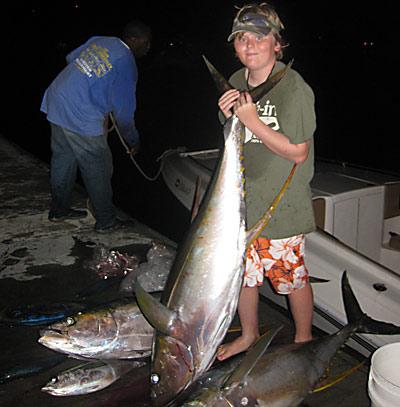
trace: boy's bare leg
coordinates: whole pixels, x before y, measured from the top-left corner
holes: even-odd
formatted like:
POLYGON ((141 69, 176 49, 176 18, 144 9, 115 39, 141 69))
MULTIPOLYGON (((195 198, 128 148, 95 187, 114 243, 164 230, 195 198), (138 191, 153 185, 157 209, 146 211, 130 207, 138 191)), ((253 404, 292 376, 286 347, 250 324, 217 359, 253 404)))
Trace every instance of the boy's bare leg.
POLYGON ((221 361, 246 350, 259 338, 258 315, 258 305, 259 299, 258 286, 254 287, 243 287, 240 294, 238 306, 238 312, 242 328, 242 335, 231 342, 220 346, 217 352, 217 359, 221 361))
POLYGON ((295 335, 294 342, 298 343, 301 342, 306 342, 312 340, 312 329, 313 307, 313 294, 312 289, 309 283, 304 287, 294 291, 288 296, 292 315, 295 323, 295 327, 296 331, 295 335))

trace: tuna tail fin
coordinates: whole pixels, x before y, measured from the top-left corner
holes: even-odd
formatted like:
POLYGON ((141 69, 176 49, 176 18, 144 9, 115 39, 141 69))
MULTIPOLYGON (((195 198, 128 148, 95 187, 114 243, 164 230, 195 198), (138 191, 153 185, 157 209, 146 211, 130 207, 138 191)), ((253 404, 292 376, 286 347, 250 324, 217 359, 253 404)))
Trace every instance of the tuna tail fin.
POLYGON ((143 288, 136 279, 133 286, 134 291, 138 305, 144 316, 149 323, 153 328, 162 333, 166 335, 173 336, 172 331, 176 321, 176 314, 143 289, 143 288))
POLYGON ((342 294, 346 315, 349 323, 354 323, 357 327, 356 331, 360 333, 380 334, 389 335, 400 334, 400 327, 390 323, 373 319, 363 312, 356 298, 347 278, 347 272, 345 270, 342 276, 342 294))
MULTIPOLYGON (((249 92, 252 98, 253 102, 256 102, 262 98, 266 94, 282 79, 293 64, 293 59, 282 69, 269 77, 265 82, 254 88, 249 92)), ((220 94, 221 95, 227 91, 233 89, 233 87, 224 77, 210 62, 203 54, 203 58, 220 94)))
POLYGON ((260 338, 250 350, 246 354, 244 358, 240 364, 226 380, 221 388, 229 387, 235 383, 243 382, 246 378, 251 372, 258 361, 265 352, 268 347, 277 333, 281 330, 282 326, 278 326, 277 328, 271 329, 264 334, 260 338))
POLYGON ((233 89, 233 86, 225 79, 223 75, 219 73, 215 67, 211 64, 207 58, 203 55, 203 58, 212 77, 216 85, 218 91, 221 95, 227 91, 233 89))

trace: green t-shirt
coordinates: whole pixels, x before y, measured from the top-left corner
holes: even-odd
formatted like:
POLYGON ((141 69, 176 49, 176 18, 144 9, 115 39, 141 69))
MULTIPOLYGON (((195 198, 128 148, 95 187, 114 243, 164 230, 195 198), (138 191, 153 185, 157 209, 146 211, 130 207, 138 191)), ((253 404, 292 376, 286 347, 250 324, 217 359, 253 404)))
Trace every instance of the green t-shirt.
MULTIPOLYGON (((263 121, 275 130, 285 135, 294 144, 299 144, 311 140, 309 154, 307 160, 299 165, 289 187, 282 198, 262 236, 274 239, 287 238, 295 235, 308 233, 315 230, 315 225, 310 184, 314 171, 314 159, 313 136, 316 126, 313 91, 296 71, 289 69, 283 79, 266 95, 257 104, 258 114, 263 121)), ((256 136, 246 129, 246 139, 244 147, 244 162, 246 182, 245 186, 246 192, 247 224, 249 229, 258 221, 268 208, 284 183, 293 165, 292 161, 282 158, 269 150, 256 136)), ((230 82, 234 87, 240 90, 247 90, 245 67, 232 75, 230 82)), ((273 73, 283 68, 284 63, 276 62, 273 73)))

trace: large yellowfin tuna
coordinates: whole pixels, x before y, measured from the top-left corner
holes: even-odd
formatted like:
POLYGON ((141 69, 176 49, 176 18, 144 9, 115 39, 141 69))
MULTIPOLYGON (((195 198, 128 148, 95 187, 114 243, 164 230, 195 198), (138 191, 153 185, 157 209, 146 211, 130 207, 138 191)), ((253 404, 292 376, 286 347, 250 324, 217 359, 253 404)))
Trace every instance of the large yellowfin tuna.
MULTIPOLYGON (((138 303, 144 315, 157 332, 153 345, 151 378, 152 384, 151 396, 153 404, 160 406, 166 405, 210 367, 214 360, 217 348, 224 338, 235 314, 244 270, 243 264, 247 241, 245 225, 244 178, 242 159, 242 153, 244 141, 244 126, 234 114, 224 125, 225 144, 216 169, 199 211, 179 249, 170 273, 161 303, 156 301, 141 288, 139 284, 134 285, 138 303)), ((250 92, 255 102, 270 90, 284 76, 284 69, 250 92)), ((207 60, 206 62, 221 91, 226 91, 232 87, 215 70, 207 60)))
POLYGON ((259 406, 282 407, 298 406, 315 387, 328 368, 331 360, 335 354, 353 333, 367 333, 391 335, 399 334, 400 327, 386 322, 376 320, 370 317, 363 312, 350 286, 346 271, 342 277, 342 293, 348 324, 335 334, 322 337, 306 343, 301 343, 278 346, 267 349, 269 344, 277 331, 271 331, 263 336, 246 354, 240 364, 231 361, 227 366, 217 367, 209 370, 201 379, 188 389, 189 395, 185 402, 178 402, 175 406, 196 407, 259 406))

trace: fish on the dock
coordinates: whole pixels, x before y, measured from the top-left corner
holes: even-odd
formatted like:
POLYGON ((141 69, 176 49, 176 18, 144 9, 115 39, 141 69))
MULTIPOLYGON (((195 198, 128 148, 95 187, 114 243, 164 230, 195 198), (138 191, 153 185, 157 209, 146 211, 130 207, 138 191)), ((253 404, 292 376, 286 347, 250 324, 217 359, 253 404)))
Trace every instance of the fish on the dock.
MULTIPOLYGON (((144 357, 150 355, 154 329, 143 316, 135 300, 131 299, 120 299, 100 307, 73 315, 40 331, 39 343, 53 350, 64 353, 77 358, 112 359, 131 359, 144 357)), ((155 298, 160 298, 160 293, 153 293, 155 298)))
POLYGON ((47 303, 35 304, 21 305, 14 307, 10 307, 3 309, 0 313, 0 325, 13 326, 30 326, 47 325, 83 310, 88 306, 84 304, 76 302, 66 302, 62 303, 53 303, 49 304, 47 303))
POLYGON ((56 353, 51 353, 51 355, 45 356, 38 358, 31 358, 22 362, 17 363, 13 360, 13 367, 6 367, 3 362, 1 367, 0 376, 0 384, 4 384, 18 379, 23 379, 43 372, 52 368, 66 360, 67 357, 68 356, 56 353))
POLYGON ((185 402, 176 405, 189 407, 264 406, 273 406, 286 407, 299 405, 317 384, 326 371, 333 356, 349 338, 353 334, 358 333, 387 334, 400 334, 400 327, 390 323, 374 320, 363 312, 349 284, 346 271, 342 277, 342 292, 348 323, 337 333, 319 338, 306 343, 292 344, 267 348, 278 330, 272 330, 262 336, 258 342, 248 351, 242 361, 233 371, 221 372, 221 368, 217 367, 215 372, 207 371, 208 379, 203 377, 200 384, 195 387, 192 393, 185 402))
MULTIPOLYGON (((55 323, 40 331, 39 343, 51 349, 76 358, 88 358, 109 360, 114 359, 134 359, 149 356, 151 352, 154 329, 143 316, 140 309, 134 300, 126 298, 117 300, 103 306, 75 314, 61 321, 55 323)), ((227 332, 238 332, 241 328, 233 325, 227 332)), ((151 294, 157 299, 161 299, 161 292, 151 294)))
MULTIPOLYGON (((244 270, 244 258, 247 242, 245 226, 244 173, 242 161, 244 138, 244 127, 235 114, 224 125, 225 144, 216 169, 196 217, 193 221, 186 237, 179 248, 168 279, 161 303, 157 301, 144 290, 137 281, 134 287, 136 296, 142 312, 156 330, 156 334, 153 348, 151 377, 152 385, 151 395, 153 404, 162 407, 174 398, 209 368, 214 361, 217 348, 223 340, 235 314, 244 270)), ((281 72, 250 92, 254 102, 270 90, 281 78, 285 72, 281 72)))
POLYGON ((117 380, 123 375, 134 369, 139 368, 145 365, 145 361, 125 361, 120 360, 104 361, 96 361, 87 362, 68 369, 58 374, 54 377, 41 389, 42 391, 55 396, 72 396, 88 394, 101 390, 109 386, 117 380))
POLYGON ((98 407, 149 407, 150 405, 149 395, 150 391, 150 383, 149 379, 150 371, 150 364, 148 363, 140 368, 136 368, 125 374, 111 387, 106 390, 100 397, 97 397, 95 403, 89 404, 98 407))

